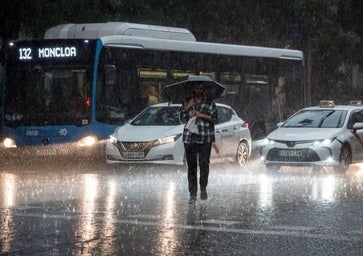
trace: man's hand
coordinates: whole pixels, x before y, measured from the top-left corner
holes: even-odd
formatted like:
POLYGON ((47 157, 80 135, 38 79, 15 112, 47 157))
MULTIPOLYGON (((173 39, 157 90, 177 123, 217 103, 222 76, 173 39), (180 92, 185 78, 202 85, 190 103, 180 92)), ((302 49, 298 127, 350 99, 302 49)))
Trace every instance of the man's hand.
POLYGON ((185 110, 188 111, 193 107, 195 103, 195 99, 193 98, 191 98, 188 103, 185 107, 185 110))

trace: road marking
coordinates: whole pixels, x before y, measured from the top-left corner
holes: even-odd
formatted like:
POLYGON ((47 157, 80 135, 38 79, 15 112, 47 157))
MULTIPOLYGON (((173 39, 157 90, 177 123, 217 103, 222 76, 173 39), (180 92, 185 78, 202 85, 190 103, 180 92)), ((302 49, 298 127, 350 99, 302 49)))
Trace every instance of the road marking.
POLYGON ((271 229, 276 229, 287 230, 304 231, 311 231, 319 229, 316 227, 312 227, 298 226, 289 226, 283 225, 280 225, 276 226, 271 226, 271 229))
MULTIPOLYGON (((353 242, 362 240, 361 233, 351 233, 351 235, 344 234, 340 235, 326 234, 319 233, 319 234, 310 233, 306 232, 306 228, 302 230, 292 226, 293 231, 290 231, 289 228, 284 228, 286 229, 282 231, 270 230, 254 230, 250 229, 228 228, 224 226, 204 226, 200 224, 197 225, 181 224, 164 223, 158 222, 133 220, 122 219, 118 220, 113 220, 112 223, 146 226, 156 226, 160 229, 161 228, 165 228, 170 229, 172 228, 190 230, 194 230, 231 233, 251 235, 257 235, 291 237, 295 237, 310 238, 326 240, 343 241, 349 241, 353 242)), ((57 219, 75 220, 80 218, 79 216, 65 215, 40 214, 30 213, 15 213, 14 216, 25 217, 57 219)), ((94 217, 93 219, 102 221, 105 218, 101 217, 94 217)), ((280 225, 275 227, 281 227, 280 225)))
POLYGON ((43 206, 29 206, 23 205, 25 206, 20 206, 12 208, 10 209, 15 210, 23 211, 26 210, 39 209, 43 209, 43 206))
POLYGON ((132 218, 136 218, 151 219, 159 219, 162 217, 159 215, 143 214, 137 214, 133 215, 128 215, 128 217, 132 218))
MULTIPOLYGON (((207 224, 224 225, 229 225, 242 224, 242 222, 238 221, 217 220, 212 219, 210 220, 195 220, 194 223, 203 224, 207 224)), ((135 218, 139 218, 152 220, 159 220, 163 217, 160 215, 142 214, 137 214, 133 215, 129 215, 126 217, 135 218)))
POLYGON ((200 220, 196 221, 196 223, 207 224, 211 224, 224 225, 228 225, 226 226, 230 225, 241 224, 243 223, 239 221, 235 221, 219 220, 215 220, 211 219, 213 220, 200 220))

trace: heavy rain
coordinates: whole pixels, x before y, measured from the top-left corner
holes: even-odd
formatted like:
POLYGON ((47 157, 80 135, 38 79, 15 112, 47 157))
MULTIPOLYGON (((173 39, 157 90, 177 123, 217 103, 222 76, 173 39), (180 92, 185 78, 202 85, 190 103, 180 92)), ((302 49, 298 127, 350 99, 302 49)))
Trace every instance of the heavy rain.
MULTIPOLYGON (((362 38, 363 4, 358 1, 227 1, 140 1, 100 0, 39 2, 14 0, 3 2, 0 11, 0 76, 1 93, 0 164, 0 255, 363 255, 363 115, 362 38), (204 195, 198 166, 198 190, 194 199, 188 181, 188 157, 184 149, 186 138, 185 124, 193 117, 207 120, 205 126, 199 122, 190 136, 195 145, 207 130, 211 151, 208 181, 204 195), (165 93, 169 85, 178 85, 191 77, 203 77, 218 85, 216 90, 201 86, 200 98, 183 87, 165 93), (213 106, 210 95, 215 95, 216 120, 202 106, 213 106), (192 111, 186 108, 190 96, 194 101, 192 111), (299 110, 312 106, 301 115, 295 114, 299 110), (285 122, 293 113, 295 118, 285 122)), ((198 151, 199 164, 205 151, 198 151)))
POLYGON ((0 177, 1 205, 1 250, 3 254, 26 255, 177 255, 278 255, 306 254, 339 255, 347 252, 351 255, 360 255, 362 248, 362 212, 363 170, 359 165, 354 166, 343 176, 328 170, 319 173, 287 167, 278 173, 267 173, 262 165, 253 160, 243 170, 233 164, 212 164, 208 188, 209 200, 203 201, 198 198, 196 204, 189 204, 185 167, 136 165, 106 167, 67 162, 38 165, 28 164, 15 167, 3 167, 0 177))

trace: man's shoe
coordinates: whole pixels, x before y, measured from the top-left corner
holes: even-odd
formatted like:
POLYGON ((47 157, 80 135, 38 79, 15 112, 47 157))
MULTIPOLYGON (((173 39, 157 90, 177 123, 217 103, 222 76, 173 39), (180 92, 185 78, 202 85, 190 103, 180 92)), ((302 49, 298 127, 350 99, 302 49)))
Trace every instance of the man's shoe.
POLYGON ((190 205, 191 204, 196 202, 196 195, 191 195, 189 201, 190 205))
POLYGON ((208 196, 206 190, 207 189, 202 189, 201 192, 201 200, 207 200, 208 196))

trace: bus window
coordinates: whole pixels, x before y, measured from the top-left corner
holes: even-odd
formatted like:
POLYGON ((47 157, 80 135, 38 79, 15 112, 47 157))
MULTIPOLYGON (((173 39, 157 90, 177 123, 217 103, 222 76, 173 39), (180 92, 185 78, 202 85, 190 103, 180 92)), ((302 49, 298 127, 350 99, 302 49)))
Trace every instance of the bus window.
MULTIPOLYGON (((122 97, 123 93, 127 92, 125 88, 122 88, 121 82, 115 77, 115 81, 111 83, 107 83, 108 79, 105 75, 104 79, 99 79, 97 82, 97 87, 96 110, 96 117, 97 121, 102 122, 113 124, 123 124, 125 120, 127 113, 127 109, 124 108, 125 100, 127 103, 127 99, 122 97)), ((107 75, 107 72, 104 73, 107 75)))

